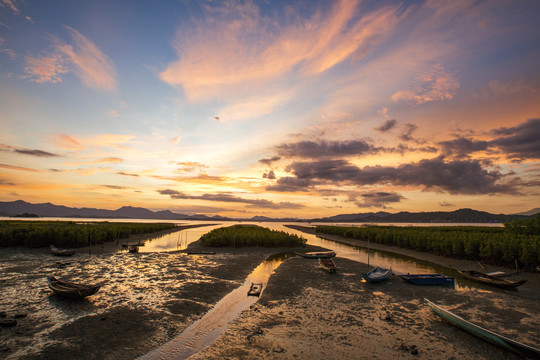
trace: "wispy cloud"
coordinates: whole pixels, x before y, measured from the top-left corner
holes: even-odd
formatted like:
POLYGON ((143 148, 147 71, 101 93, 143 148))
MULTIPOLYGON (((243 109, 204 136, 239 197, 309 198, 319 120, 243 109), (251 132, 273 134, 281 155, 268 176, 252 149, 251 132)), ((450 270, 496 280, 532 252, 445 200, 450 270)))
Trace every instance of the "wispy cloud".
POLYGON ((421 75, 415 82, 410 89, 397 91, 391 97, 393 101, 398 102, 403 100, 415 104, 421 104, 436 101, 451 100, 460 86, 456 76, 439 65, 430 71, 421 75))
POLYGON ((10 0, 1 0, 0 2, 0 6, 2 7, 6 7, 10 9, 15 13, 20 13, 20 12, 19 8, 17 8, 14 1, 10 0))
POLYGON ((32 81, 40 83, 57 83, 62 81, 62 75, 71 72, 75 73, 82 81, 85 85, 91 88, 110 91, 115 90, 117 86, 116 73, 115 67, 111 59, 104 54, 97 46, 96 44, 76 30, 70 27, 65 26, 71 38, 72 43, 68 43, 56 38, 53 39, 54 43, 53 49, 48 54, 39 57, 29 56, 26 59, 27 63, 24 69, 25 77, 32 81))
POLYGON ((213 9, 204 20, 179 29, 173 44, 180 59, 168 65, 160 75, 162 80, 174 86, 181 86, 188 99, 194 101, 227 96, 227 92, 232 89, 249 94, 253 89, 293 71, 308 76, 322 73, 354 56, 360 56, 359 50, 383 38, 396 23, 397 7, 384 7, 366 14, 359 19, 354 17, 358 10, 359 1, 346 1, 329 4, 330 9, 316 9, 310 18, 303 18, 291 8, 287 8, 287 17, 280 14, 263 16, 255 4, 225 3, 221 9, 213 9), (287 24, 280 24, 284 18, 288 19, 287 24))
POLYGON ((24 68, 24 72, 28 75, 27 78, 31 81, 39 83, 57 83, 63 81, 61 76, 69 71, 64 58, 61 54, 54 53, 52 54, 39 57, 27 56, 26 59, 26 65, 24 68))
POLYGON ((62 155, 60 155, 41 150, 33 149, 22 148, 13 146, 11 146, 4 144, 0 144, 0 151, 4 151, 27 155, 38 157, 58 157, 62 155))

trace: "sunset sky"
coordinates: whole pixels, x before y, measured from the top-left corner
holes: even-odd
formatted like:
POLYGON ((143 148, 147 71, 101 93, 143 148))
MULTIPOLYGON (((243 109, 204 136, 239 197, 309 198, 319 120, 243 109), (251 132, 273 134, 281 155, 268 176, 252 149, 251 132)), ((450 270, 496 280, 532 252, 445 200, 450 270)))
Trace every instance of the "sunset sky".
POLYGON ((540 205, 540 1, 76 1, 0 0, 0 200, 112 209, 127 205, 192 214, 250 217, 254 215, 307 218, 373 211, 450 211, 465 207, 496 213, 518 213, 540 205))

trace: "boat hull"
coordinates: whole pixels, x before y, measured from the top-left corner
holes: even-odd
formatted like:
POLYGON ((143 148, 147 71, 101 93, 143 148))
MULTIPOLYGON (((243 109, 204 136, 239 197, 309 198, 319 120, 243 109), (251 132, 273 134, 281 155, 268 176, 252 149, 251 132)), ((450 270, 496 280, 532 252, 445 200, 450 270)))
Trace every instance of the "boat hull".
POLYGON ((372 270, 365 274, 363 274, 363 278, 368 282, 374 283, 379 282, 385 281, 391 273, 391 269, 387 269, 378 267, 376 267, 372 269, 372 270))
POLYGON ((330 251, 332 252, 321 252, 301 253, 295 253, 299 256, 304 257, 302 258, 317 259, 330 259, 336 256, 336 252, 330 251))
POLYGON ((513 281, 507 280, 500 277, 495 276, 471 270, 472 271, 458 271, 461 275, 470 280, 487 285, 494 286, 500 288, 504 288, 509 289, 518 287, 524 284, 528 280, 513 281))
POLYGON ((319 258, 318 261, 321 267, 326 271, 330 273, 335 273, 337 268, 334 262, 331 258, 327 259, 319 258))
POLYGON ((533 358, 540 358, 540 350, 531 346, 517 342, 517 341, 510 339, 474 324, 447 310, 435 304, 427 299, 425 299, 431 310, 445 320, 457 327, 477 337, 511 351, 533 358))
POLYGON ((415 275, 399 275, 402 279, 408 282, 418 285, 454 285, 454 278, 445 276, 441 274, 417 274, 415 275))
POLYGON ((47 282, 50 289, 56 294, 60 296, 75 299, 82 299, 88 296, 90 296, 98 292, 101 286, 100 284, 92 285, 86 285, 80 284, 64 281, 58 279, 53 276, 47 277, 47 282))

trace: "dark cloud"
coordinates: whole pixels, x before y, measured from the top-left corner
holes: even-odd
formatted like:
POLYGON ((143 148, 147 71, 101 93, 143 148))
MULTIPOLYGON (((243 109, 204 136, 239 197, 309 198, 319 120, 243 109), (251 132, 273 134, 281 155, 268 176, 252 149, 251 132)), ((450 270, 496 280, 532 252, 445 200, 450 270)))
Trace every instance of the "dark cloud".
POLYGON ((275 174, 273 170, 271 170, 267 173, 264 173, 263 175, 263 179, 264 178, 272 180, 277 178, 276 177, 275 174))
POLYGON ((373 192, 369 193, 353 194, 348 197, 358 206, 361 207, 378 207, 387 208, 385 204, 399 202, 404 198, 401 194, 393 192, 373 192))
POLYGON ((267 159, 260 159, 259 162, 266 165, 271 166, 273 162, 278 161, 281 159, 279 156, 274 156, 274 157, 267 159))
POLYGON ((397 120, 393 119, 389 119, 379 127, 378 127, 374 129, 380 132, 385 132, 390 130, 396 126, 397 124, 397 120))
POLYGON ((400 136, 401 139, 405 141, 414 141, 414 139, 412 136, 413 132, 417 130, 418 127, 416 125, 408 123, 408 124, 403 125, 405 126, 405 130, 404 131, 400 136))
POLYGON ((468 156, 474 152, 487 150, 489 146, 489 142, 485 141, 476 141, 472 139, 468 138, 458 138, 456 139, 447 141, 439 142, 440 147, 441 146, 443 154, 448 155, 453 155, 457 157, 464 157, 468 156))
POLYGON ((517 159, 540 159, 540 119, 531 119, 517 126, 508 128, 505 127, 494 130, 493 133, 502 137, 491 141, 490 145, 497 147, 508 156, 517 159))
POLYGON ((292 173, 300 179, 310 181, 320 181, 338 183, 345 183, 365 186, 366 185, 384 184, 422 186, 427 190, 446 191, 453 194, 468 194, 515 193, 514 185, 496 184, 505 176, 497 171, 489 171, 483 168, 481 162, 477 160, 463 160, 445 161, 444 157, 422 160, 416 163, 400 165, 396 167, 382 166, 367 166, 361 169, 345 160, 325 160, 310 162, 296 162, 288 166, 286 170, 292 173))
POLYGON ((140 176, 137 174, 131 173, 121 172, 117 172, 117 174, 125 176, 138 177, 140 176))
POLYGON ((30 149, 20 148, 4 144, 0 144, 0 151, 12 152, 27 155, 39 157, 58 157, 62 155, 60 155, 51 153, 46 151, 40 150, 30 149))
POLYGON ((270 191, 289 192, 307 191, 313 182, 307 179, 302 179, 295 177, 283 177, 278 179, 274 185, 266 186, 266 190, 270 191))
POLYGON ((285 208, 289 209, 294 208, 300 208, 304 206, 287 202, 275 203, 271 201, 263 199, 247 199, 234 196, 230 194, 223 193, 213 194, 204 194, 199 196, 187 194, 170 189, 158 190, 158 192, 163 195, 168 195, 174 199, 191 199, 224 202, 243 203, 255 207, 276 209, 285 208))
POLYGON ((339 141, 326 141, 322 140, 317 142, 313 141, 303 141, 295 143, 277 145, 277 150, 280 155, 288 157, 312 158, 329 157, 339 157, 369 154, 374 153, 380 150, 369 144, 363 140, 339 141))
POLYGON ((103 187, 113 189, 120 190, 124 190, 129 189, 131 188, 123 186, 115 185, 100 185, 103 187))
POLYGON ((443 202, 439 202, 439 206, 444 207, 455 207, 456 205, 445 201, 443 202))

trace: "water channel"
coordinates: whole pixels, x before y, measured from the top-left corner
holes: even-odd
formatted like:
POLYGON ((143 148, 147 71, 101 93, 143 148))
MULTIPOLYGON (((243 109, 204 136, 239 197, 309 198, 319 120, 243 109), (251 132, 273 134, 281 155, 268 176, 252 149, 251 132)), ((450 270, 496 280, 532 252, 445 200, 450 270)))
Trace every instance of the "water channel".
MULTIPOLYGON (((256 302, 258 298, 246 296, 251 282, 258 282, 266 285, 270 276, 285 259, 285 257, 269 259, 262 263, 249 275, 244 284, 230 293, 221 300, 203 317, 188 327, 177 337, 151 352, 139 358, 144 360, 165 359, 185 359, 209 345, 225 331, 230 321, 234 320, 241 312, 256 302)), ((368 263, 368 251, 363 248, 359 248, 333 241, 323 239, 317 236, 286 227, 282 223, 258 223, 257 225, 298 235, 307 239, 308 244, 334 250, 338 256, 363 263, 368 263)), ((402 273, 425 273, 442 272, 447 269, 428 262, 423 262, 406 257, 374 251, 369 251, 369 261, 373 264, 391 269, 395 272, 402 273)), ((186 248, 190 243, 199 239, 203 234, 223 225, 217 225, 209 227, 185 230, 175 233, 168 234, 150 241, 140 248, 141 252, 180 250, 186 248)))

